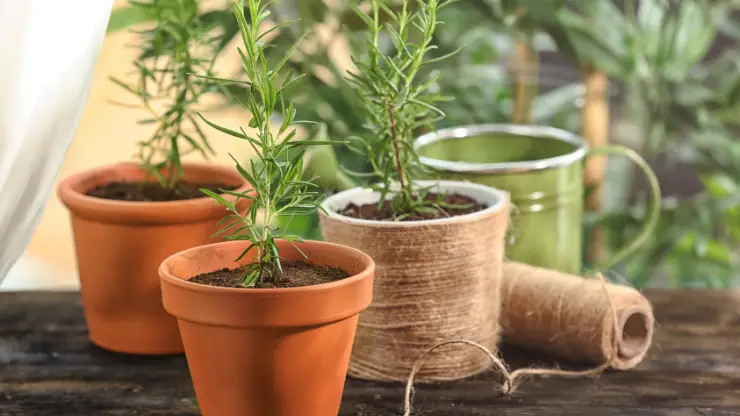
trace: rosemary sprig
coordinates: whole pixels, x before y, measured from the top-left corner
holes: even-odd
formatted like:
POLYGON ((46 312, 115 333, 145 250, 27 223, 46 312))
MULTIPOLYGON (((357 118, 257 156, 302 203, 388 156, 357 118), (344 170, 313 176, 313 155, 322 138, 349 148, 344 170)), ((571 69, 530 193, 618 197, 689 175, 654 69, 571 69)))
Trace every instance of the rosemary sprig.
POLYGON ((141 53, 134 63, 136 67, 135 83, 129 84, 115 78, 111 80, 137 97, 150 116, 138 123, 155 125, 153 134, 148 139, 139 141, 135 158, 143 170, 165 187, 174 189, 183 176, 182 159, 187 154, 197 152, 207 159, 214 152, 201 128, 194 107, 202 96, 213 88, 208 78, 213 76, 213 68, 217 54, 213 43, 217 37, 210 26, 200 20, 199 0, 129 0, 131 6, 139 9, 155 23, 153 27, 137 32, 141 38, 139 45, 141 53))
POLYGON ((367 138, 353 137, 350 149, 367 156, 371 166, 371 172, 363 175, 380 182, 370 186, 381 194, 379 205, 384 203, 389 193, 393 193, 392 206, 396 220, 417 213, 441 212, 440 201, 427 201, 428 190, 417 185, 415 180, 424 169, 412 144, 415 134, 420 128, 432 126, 446 115, 434 104, 448 99, 431 90, 440 78, 439 74, 427 80, 421 80, 420 71, 423 66, 443 60, 457 53, 460 49, 441 57, 427 58, 436 47, 433 43, 433 37, 438 25, 443 23, 437 19, 438 11, 458 0, 417 0, 417 8, 411 8, 408 0, 404 0, 400 11, 393 11, 381 0, 372 0, 372 9, 369 14, 354 6, 355 13, 363 20, 369 29, 363 41, 369 54, 364 60, 351 57, 358 70, 349 73, 348 80, 353 86, 367 112, 364 126, 368 132, 367 138), (391 54, 384 54, 380 45, 384 30, 392 41, 395 51, 391 54), (382 26, 383 13, 390 21, 382 26))
MULTIPOLYGON (((248 93, 245 100, 238 100, 249 112, 251 116, 248 126, 254 130, 250 134, 242 128, 237 131, 220 126, 203 118, 208 125, 222 132, 246 141, 250 144, 256 155, 245 169, 233 156, 237 171, 252 185, 254 193, 223 192, 236 197, 249 199, 252 203, 246 215, 241 216, 233 203, 210 191, 201 189, 232 212, 221 223, 226 224, 217 234, 228 240, 245 240, 251 243, 236 260, 240 259, 254 248, 258 251, 255 261, 247 268, 240 286, 251 287, 262 282, 278 283, 282 276, 282 270, 277 239, 283 239, 294 245, 294 241, 303 241, 300 237, 284 233, 272 225, 275 219, 282 216, 309 215, 317 212, 324 197, 312 180, 308 181, 302 180, 303 156, 308 146, 336 144, 332 141, 302 140, 293 140, 296 134, 295 125, 309 123, 295 120, 296 110, 292 102, 287 102, 283 93, 303 76, 290 73, 281 78, 280 72, 306 35, 301 37, 280 61, 271 66, 264 53, 271 46, 265 42, 266 35, 277 28, 294 22, 283 23, 261 32, 261 27, 270 15, 269 7, 270 1, 249 0, 245 11, 244 0, 234 0, 233 4, 242 42, 242 48, 237 48, 242 62, 242 66, 248 77, 248 93), (273 123, 273 117, 282 116, 281 123, 273 123), (262 227, 258 227, 258 219, 261 215, 262 227), (231 235, 224 234, 232 229, 231 235)), ((234 81, 213 79, 218 82, 236 82, 234 81)))

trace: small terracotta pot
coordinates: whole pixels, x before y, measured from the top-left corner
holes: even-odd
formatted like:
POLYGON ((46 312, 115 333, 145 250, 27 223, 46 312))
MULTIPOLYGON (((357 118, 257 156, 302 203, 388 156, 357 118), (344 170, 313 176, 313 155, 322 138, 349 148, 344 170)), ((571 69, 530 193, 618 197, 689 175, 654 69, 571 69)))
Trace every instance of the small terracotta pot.
MULTIPOLYGON (((249 244, 243 241, 232 241, 194 248, 175 255, 164 261, 159 269, 164 308, 177 318, 194 387, 203 416, 326 416, 338 413, 359 314, 371 303, 375 264, 368 255, 349 247, 322 242, 309 241, 296 244, 307 256, 310 264, 338 267, 352 276, 335 282, 306 287, 271 289, 226 288, 190 283, 188 279, 198 274, 238 266, 234 261, 249 244)), ((304 260, 301 254, 287 242, 279 240, 280 254, 284 260, 304 260)), ((251 252, 238 263, 248 264, 257 252, 251 252)))
MULTIPOLYGON (((114 181, 139 181, 145 178, 145 173, 134 164, 123 163, 82 172, 65 179, 58 188, 58 195, 70 211, 81 286, 82 300, 91 341, 102 348, 121 353, 152 355, 183 353, 183 349, 176 322, 163 308, 157 269, 163 260, 174 253, 218 240, 210 238, 218 229, 218 223, 228 212, 209 197, 183 201, 161 202, 135 202, 107 200, 84 195, 90 188, 114 181)), ((250 188, 234 169, 198 164, 185 164, 185 180, 199 182, 221 182, 239 187, 237 191, 242 192, 250 188)), ((239 210, 246 210, 250 201, 243 199, 238 202, 239 210)))

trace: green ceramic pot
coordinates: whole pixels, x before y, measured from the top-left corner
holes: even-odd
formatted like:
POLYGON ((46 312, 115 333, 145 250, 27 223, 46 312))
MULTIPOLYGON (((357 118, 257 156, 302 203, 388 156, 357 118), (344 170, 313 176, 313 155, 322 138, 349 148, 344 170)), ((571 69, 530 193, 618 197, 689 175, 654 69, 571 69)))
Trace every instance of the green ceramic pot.
POLYGON ((542 126, 490 124, 448 128, 421 136, 414 142, 422 163, 432 169, 431 177, 440 179, 465 180, 483 184, 510 192, 513 206, 512 223, 506 255, 511 260, 572 273, 582 273, 582 227, 584 191, 583 177, 584 159, 597 154, 619 154, 627 157, 639 165, 648 177, 652 190, 652 201, 647 220, 642 230, 633 241, 605 262, 595 266, 595 270, 608 270, 634 253, 646 240, 655 227, 660 213, 660 190, 657 179, 647 163, 635 152, 625 147, 609 146, 589 149, 585 140, 564 130, 542 126))

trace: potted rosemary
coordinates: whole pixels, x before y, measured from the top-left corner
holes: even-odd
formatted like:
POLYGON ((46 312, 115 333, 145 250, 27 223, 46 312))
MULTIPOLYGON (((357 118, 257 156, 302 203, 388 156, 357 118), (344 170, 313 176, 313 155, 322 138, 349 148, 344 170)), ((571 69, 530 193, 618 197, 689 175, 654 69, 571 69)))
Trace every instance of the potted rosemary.
POLYGON ((296 133, 295 107, 285 97, 287 90, 301 77, 281 76, 281 69, 298 44, 279 62, 271 63, 265 58, 266 37, 272 29, 263 30, 269 1, 249 0, 245 13, 244 0, 234 0, 234 7, 243 46, 239 51, 248 82, 250 93, 244 105, 250 114, 249 129, 232 130, 207 121, 215 129, 251 143, 257 156, 245 166, 236 161, 236 171, 252 186, 256 193, 226 191, 236 202, 207 189, 202 190, 229 211, 218 234, 228 241, 188 249, 167 258, 160 267, 163 306, 177 318, 195 391, 203 416, 281 415, 286 416, 324 416, 338 413, 358 316, 371 303, 374 262, 369 256, 354 248, 323 242, 302 240, 271 225, 276 217, 293 217, 316 213, 324 197, 314 182, 302 180, 303 156, 308 146, 331 144, 327 141, 292 140, 296 133), (240 213, 235 203, 247 199, 251 204, 246 214, 240 213), (273 122, 278 113, 283 116, 281 122, 273 122))
MULTIPOLYGON (((470 339, 495 351, 498 339, 499 292, 505 232, 508 220, 508 194, 483 185, 452 181, 418 181, 424 170, 412 145, 415 131, 431 125, 445 115, 434 105, 445 98, 430 90, 439 79, 424 80, 419 74, 422 67, 445 57, 430 59, 431 42, 438 24, 437 13, 451 3, 438 0, 421 0, 412 12, 406 0, 399 11, 391 11, 378 0, 373 0, 370 14, 354 9, 370 29, 364 39, 368 57, 352 59, 358 68, 348 76, 366 110, 367 137, 350 139, 350 147, 367 157, 373 169, 368 177, 377 183, 365 188, 353 188, 327 197, 320 215, 320 225, 325 240, 361 249, 372 256, 377 266, 372 305, 361 315, 348 374, 359 378, 392 381, 406 380, 415 360, 438 342, 454 338, 470 339), (395 45, 390 53, 381 51, 381 41, 387 33, 395 45), (386 27, 379 24, 385 14, 390 22, 386 27)), ((459 379, 482 371, 488 367, 488 358, 475 352, 441 348, 427 358, 427 364, 417 375, 418 381, 459 379)))
MULTIPOLYGON (((118 352, 137 354, 169 354, 183 352, 176 322, 162 307, 157 269, 162 260, 173 253, 208 242, 225 210, 200 192, 203 187, 218 193, 219 188, 242 193, 250 188, 244 179, 227 168, 184 162, 182 157, 195 152, 207 157, 212 151, 204 134, 195 107, 201 97, 213 88, 210 81, 199 76, 211 76, 215 55, 210 53, 211 28, 199 18, 197 0, 162 1, 130 2, 157 23, 141 33, 141 55, 135 62, 137 84, 130 85, 118 80, 113 80, 138 98, 140 105, 149 115, 142 123, 152 124, 154 132, 149 138, 138 143, 137 163, 123 163, 105 166, 73 175, 62 182, 58 190, 61 201, 70 209, 83 300, 90 338, 95 345, 118 352)), ((242 198, 235 208, 244 211, 250 200, 242 198)))

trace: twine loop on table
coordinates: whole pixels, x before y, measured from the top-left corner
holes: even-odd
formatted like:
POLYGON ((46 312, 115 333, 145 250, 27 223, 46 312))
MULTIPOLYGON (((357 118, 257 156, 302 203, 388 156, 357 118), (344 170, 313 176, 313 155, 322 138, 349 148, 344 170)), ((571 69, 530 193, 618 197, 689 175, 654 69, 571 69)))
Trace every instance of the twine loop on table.
POLYGON ((597 275, 607 301, 612 321, 611 330, 614 336, 610 337, 612 341, 611 355, 600 365, 594 368, 580 371, 575 371, 541 368, 523 368, 511 371, 500 357, 485 346, 473 341, 462 339, 457 339, 441 342, 435 345, 422 354, 415 362, 407 379, 404 398, 403 411, 403 416, 410 416, 413 388, 416 375, 422 368, 426 357, 433 351, 444 346, 459 344, 470 346, 486 354, 491 366, 505 378, 501 385, 501 392, 505 395, 510 395, 514 393, 523 379, 532 376, 554 376, 574 378, 597 376, 612 366, 619 350, 619 337, 621 330, 618 319, 617 309, 612 298, 606 281, 602 274, 597 275))

